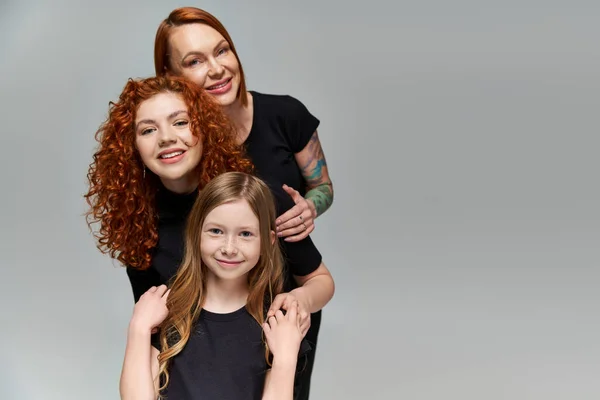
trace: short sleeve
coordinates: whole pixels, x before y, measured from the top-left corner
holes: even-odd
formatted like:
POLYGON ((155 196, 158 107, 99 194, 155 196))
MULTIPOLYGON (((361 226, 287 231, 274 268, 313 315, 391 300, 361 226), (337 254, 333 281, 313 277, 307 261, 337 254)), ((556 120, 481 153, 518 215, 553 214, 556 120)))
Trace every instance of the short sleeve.
POLYGON ((284 133, 292 151, 296 154, 305 148, 312 136, 319 126, 320 122, 315 116, 311 114, 304 104, 295 98, 287 95, 282 97, 284 98, 282 110, 285 113, 283 117, 285 126, 284 133))
POLYGON ((152 268, 149 268, 145 270, 140 270, 129 267, 127 267, 126 270, 132 289, 135 303, 137 302, 141 296, 149 289, 154 286, 160 286, 161 282, 160 276, 156 270, 152 268))
POLYGON ((286 263, 286 267, 292 275, 301 276, 306 276, 318 269, 322 261, 322 255, 313 243, 312 239, 309 236, 302 240, 297 242, 287 242, 283 240, 280 240, 282 250, 286 263))

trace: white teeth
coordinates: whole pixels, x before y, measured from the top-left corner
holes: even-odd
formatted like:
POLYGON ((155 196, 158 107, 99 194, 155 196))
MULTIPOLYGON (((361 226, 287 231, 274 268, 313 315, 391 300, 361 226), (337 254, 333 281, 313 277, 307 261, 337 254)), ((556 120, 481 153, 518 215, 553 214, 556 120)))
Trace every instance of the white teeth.
POLYGON ((184 151, 179 151, 171 153, 161 155, 160 158, 165 159, 172 158, 177 156, 184 153, 182 152, 184 151))
POLYGON ((209 90, 212 90, 221 88, 225 86, 229 82, 227 81, 219 85, 216 85, 209 87, 209 90))

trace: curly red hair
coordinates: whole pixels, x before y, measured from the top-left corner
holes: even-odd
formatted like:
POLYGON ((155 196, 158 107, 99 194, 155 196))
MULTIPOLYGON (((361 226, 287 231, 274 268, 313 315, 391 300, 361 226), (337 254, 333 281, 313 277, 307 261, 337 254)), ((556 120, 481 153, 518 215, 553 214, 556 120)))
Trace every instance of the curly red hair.
POLYGON ((94 135, 99 145, 88 170, 89 191, 84 196, 91 209, 85 214, 88 225, 92 230, 92 224, 99 223, 99 228, 95 234, 100 251, 120 261, 123 265, 142 270, 150 267, 152 251, 158 240, 155 196, 160 184, 158 177, 151 173, 144 177, 144 166, 135 146, 135 115, 141 103, 157 94, 167 92, 179 94, 187 105, 191 132, 202 141, 203 153, 199 167, 200 189, 217 175, 229 171, 252 172, 253 168, 242 147, 236 143, 236 130, 224 114, 221 107, 202 89, 192 82, 174 76, 163 76, 137 80, 129 79, 117 102, 109 102, 109 116, 94 135))

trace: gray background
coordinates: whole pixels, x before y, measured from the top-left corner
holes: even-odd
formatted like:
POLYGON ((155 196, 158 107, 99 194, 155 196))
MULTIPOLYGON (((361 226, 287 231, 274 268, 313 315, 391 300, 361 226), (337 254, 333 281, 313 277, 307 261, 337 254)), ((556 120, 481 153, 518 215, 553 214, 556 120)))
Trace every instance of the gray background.
MULTIPOLYGON (((195 3, 219 16, 236 42, 251 89, 297 96, 323 121, 320 130, 336 192, 335 204, 318 222, 313 236, 337 282, 336 297, 325 309, 311 399, 541 399, 597 399, 600 395, 599 252, 598 123, 600 3, 577 1, 328 1, 272 1, 206 1, 195 3)), ((93 135, 128 78, 151 76, 153 41, 157 24, 175 7, 191 4, 174 1, 32 1, 3 0, 0 10, 0 109, 3 154, 0 160, 2 175, 0 258, 3 276, 0 381, 1 399, 117 399, 119 377, 133 296, 123 269, 98 252, 83 220, 87 168, 95 145, 93 135)))

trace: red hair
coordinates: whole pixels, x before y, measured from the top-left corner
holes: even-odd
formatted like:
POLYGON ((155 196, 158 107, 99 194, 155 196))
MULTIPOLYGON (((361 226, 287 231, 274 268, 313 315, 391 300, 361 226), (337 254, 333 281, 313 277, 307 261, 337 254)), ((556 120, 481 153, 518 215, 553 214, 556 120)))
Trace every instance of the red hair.
POLYGON ((166 92, 178 94, 187 105, 192 134, 200 139, 204 149, 198 169, 200 176, 200 189, 219 174, 229 171, 251 172, 253 168, 242 147, 236 144, 236 131, 223 112, 221 106, 199 87, 193 83, 182 78, 162 76, 137 81, 129 79, 117 103, 109 102, 109 116, 94 136, 99 143, 88 172, 89 192, 84 196, 91 209, 86 214, 88 226, 99 222, 99 229, 95 233, 100 251, 108 254, 127 266, 143 270, 149 267, 151 262, 151 252, 157 242, 157 216, 155 206, 155 196, 160 184, 158 177, 151 172, 144 178, 144 166, 135 146, 135 115, 141 103, 157 94, 166 92))
POLYGON ((228 32, 220 21, 216 17, 204 10, 193 7, 182 7, 172 11, 166 19, 162 21, 158 28, 155 39, 154 56, 155 71, 157 76, 163 76, 174 71, 169 61, 169 40, 174 28, 184 25, 197 23, 206 25, 214 29, 225 38, 237 60, 240 72, 240 85, 236 96, 241 102, 242 106, 247 107, 247 92, 243 68, 233 42, 228 32))

